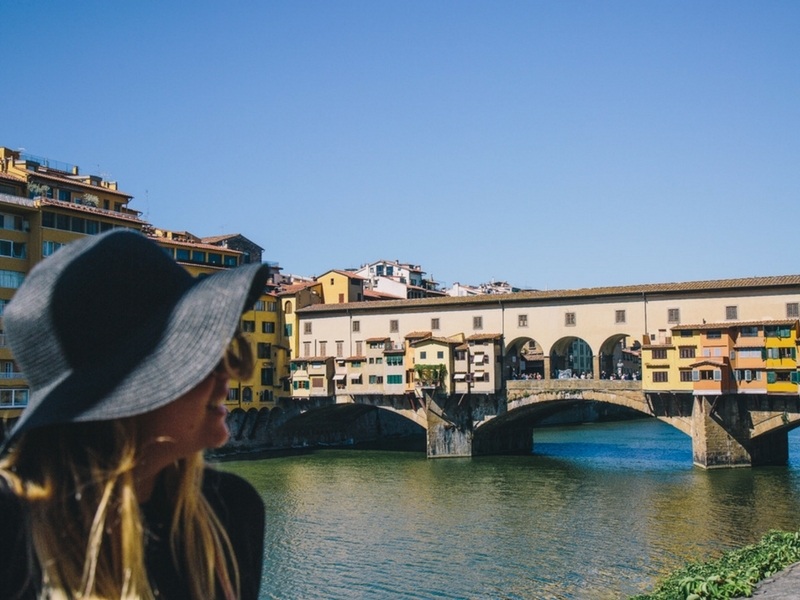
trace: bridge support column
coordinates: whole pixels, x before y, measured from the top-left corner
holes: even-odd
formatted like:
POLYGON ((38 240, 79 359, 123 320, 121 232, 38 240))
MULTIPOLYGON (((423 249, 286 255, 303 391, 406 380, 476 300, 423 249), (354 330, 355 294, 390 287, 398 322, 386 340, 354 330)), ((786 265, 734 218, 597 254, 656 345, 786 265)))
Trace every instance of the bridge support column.
POLYGON ((439 399, 431 394, 426 394, 426 409, 428 425, 427 434, 427 458, 452 457, 468 457, 472 456, 473 431, 469 403, 462 408, 455 399, 446 397, 439 399))
POLYGON ((551 365, 551 361, 550 356, 546 355, 543 358, 543 368, 544 372, 543 376, 546 381, 552 379, 551 365))
POLYGON ((750 439, 750 415, 746 405, 746 399, 739 396, 695 396, 692 417, 693 463, 704 468, 721 468, 741 466, 784 465, 788 463, 788 436, 786 430, 779 430, 768 434, 764 434, 755 439, 750 439))

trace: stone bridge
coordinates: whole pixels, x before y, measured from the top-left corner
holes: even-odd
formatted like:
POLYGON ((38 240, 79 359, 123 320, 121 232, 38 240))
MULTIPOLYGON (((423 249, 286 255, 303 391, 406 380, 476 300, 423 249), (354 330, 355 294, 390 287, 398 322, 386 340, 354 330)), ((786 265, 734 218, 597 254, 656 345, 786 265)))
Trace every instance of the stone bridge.
POLYGON ((787 464, 788 458, 788 432, 800 424, 800 398, 796 395, 743 395, 695 396, 688 394, 644 394, 640 381, 570 379, 566 380, 508 380, 504 394, 438 395, 434 389, 419 389, 415 395, 325 396, 302 401, 293 400, 286 406, 266 413, 234 411, 230 418, 234 446, 262 441, 278 447, 344 443, 348 440, 374 436, 375 430, 388 435, 397 428, 380 415, 387 411, 414 423, 426 432, 428 457, 458 457, 494 454, 527 454, 533 450, 533 428, 544 419, 557 413, 590 402, 624 407, 669 424, 691 437, 694 464, 706 468, 787 464))

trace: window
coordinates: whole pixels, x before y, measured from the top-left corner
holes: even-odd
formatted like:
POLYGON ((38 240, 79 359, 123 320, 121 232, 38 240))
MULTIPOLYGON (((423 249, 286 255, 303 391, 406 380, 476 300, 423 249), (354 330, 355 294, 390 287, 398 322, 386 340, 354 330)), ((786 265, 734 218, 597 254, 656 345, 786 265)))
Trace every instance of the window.
POLYGON ((389 366, 403 366, 403 355, 389 355, 386 359, 386 364, 389 366))
POLYGON ((189 261, 190 257, 189 249, 179 248, 176 251, 176 261, 189 261))
POLYGON ((626 311, 624 310, 616 310, 615 313, 615 323, 619 324, 627 322, 626 321, 626 311))
POLYGON ((303 333, 307 335, 312 333, 312 323, 310 322, 306 322, 302 325, 304 326, 303 333))
POLYGON ((696 354, 696 347, 679 347, 679 357, 683 359, 695 358, 696 354))
POLYGON ((23 259, 26 258, 26 243, 22 242, 16 242, 4 240, 0 240, 0 256, 23 259))
POLYGON ((786 303, 786 314, 787 318, 800 318, 800 303, 795 302, 793 303, 786 303))
POLYGON ((420 358, 421 360, 425 360, 427 357, 427 352, 425 351, 421 351, 420 354, 420 358))
POLYGON ((50 241, 43 241, 42 250, 42 254, 44 258, 51 255, 61 248, 64 244, 58 242, 50 241))
POLYGON ((707 339, 721 339, 721 330, 709 330, 706 334, 707 339))
POLYGON ((360 340, 355 342, 356 346, 355 347, 356 355, 361 356, 362 354, 362 348, 363 344, 360 340))
POLYGON ((680 370, 680 381, 683 382, 689 382, 693 381, 692 376, 692 372, 691 370, 687 370, 683 369, 685 370, 680 370))
POLYGON ((325 341, 320 341, 319 344, 319 355, 322 356, 326 356, 327 354, 327 342, 325 341))
POLYGON ((293 334, 293 325, 291 324, 286 324, 284 327, 284 336, 287 337, 291 338, 293 334))
POLYGON ((271 334, 275 333, 275 323, 270 321, 265 321, 263 322, 262 323, 262 333, 271 334))
POLYGON ((740 333, 742 337, 758 337, 759 333, 759 328, 756 326, 744 326, 740 328, 740 333))
POLYGON ((239 399, 239 389, 237 388, 230 388, 228 391, 227 401, 238 401, 239 399))
POLYGON ((440 319, 438 318, 432 318, 431 321, 431 329, 434 330, 439 330, 440 326, 440 319))
POLYGON ((313 377, 311 381, 312 385, 312 387, 317 388, 323 388, 324 386, 324 382, 323 378, 319 377, 313 377))
POLYGON ((335 342, 336 346, 336 357, 343 357, 343 341, 337 341, 335 342))
POLYGON ((522 314, 518 315, 518 327, 523 328, 524 328, 528 326, 528 318, 527 314, 522 314))
POLYGON ((271 359, 271 344, 267 343, 259 342, 257 345, 257 358, 262 359, 271 359))
POLYGON ((355 332, 360 332, 360 321, 356 320, 355 320, 353 321, 352 322, 352 331, 355 332))
POLYGON ((302 356, 306 357, 310 356, 311 343, 308 341, 304 342, 303 343, 304 351, 302 356))
POLYGON ((653 383, 664 383, 668 382, 668 371, 653 371, 653 383))
POLYGON ((791 328, 788 326, 764 326, 764 333, 765 337, 789 338, 791 335, 791 328))
POLYGON ((474 317, 473 318, 473 329, 477 330, 481 330, 483 328, 483 324, 482 317, 480 316, 476 316, 474 317))
POLYGON ((243 320, 242 323, 242 331, 246 333, 253 333, 255 330, 255 321, 253 320, 243 320))
POLYGON ((667 357, 667 349, 663 348, 655 348, 657 349, 652 349, 652 358, 655 359, 666 359, 667 357))
POLYGON ((442 351, 437 351, 437 359, 443 359, 444 357, 444 352, 442 351))
POLYGON ((734 320, 738 319, 738 306, 725 306, 725 320, 734 320))
POLYGON ((222 263, 222 255, 218 253, 209 252, 208 255, 208 263, 214 265, 221 265, 222 263))
POLYGON ((277 312, 277 302, 273 301, 268 301, 266 310, 270 312, 277 312))
POLYGON ((668 309, 667 321, 670 323, 680 323, 680 311, 677 307, 668 309))
POLYGON ((395 333, 399 331, 399 321, 395 319, 391 319, 389 323, 389 331, 395 333))
POLYGON ((564 322, 565 326, 575 326, 576 324, 576 313, 574 312, 568 312, 566 313, 565 314, 565 318, 564 322))
POLYGON ((374 385, 375 384, 382 384, 383 382, 383 376, 374 375, 370 375, 369 378, 369 383, 374 385))
POLYGON ((401 375, 388 375, 387 378, 387 384, 402 384, 403 382, 403 376, 401 375))

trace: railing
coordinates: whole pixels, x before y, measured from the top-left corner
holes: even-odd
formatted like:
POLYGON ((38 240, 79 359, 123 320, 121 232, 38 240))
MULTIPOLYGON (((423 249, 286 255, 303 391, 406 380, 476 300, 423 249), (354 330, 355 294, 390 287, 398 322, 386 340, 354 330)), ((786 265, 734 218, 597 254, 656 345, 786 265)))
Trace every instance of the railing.
POLYGON ((510 380, 506 381, 506 386, 508 390, 520 391, 518 390, 544 391, 557 389, 564 390, 576 390, 595 389, 629 391, 642 391, 642 380, 628 380, 586 379, 555 379, 547 380, 543 379, 539 380, 533 380, 510 380))
POLYGON ((11 371, 13 372, 0 372, 0 379, 19 379, 24 378, 24 375, 20 372, 15 372, 11 371))

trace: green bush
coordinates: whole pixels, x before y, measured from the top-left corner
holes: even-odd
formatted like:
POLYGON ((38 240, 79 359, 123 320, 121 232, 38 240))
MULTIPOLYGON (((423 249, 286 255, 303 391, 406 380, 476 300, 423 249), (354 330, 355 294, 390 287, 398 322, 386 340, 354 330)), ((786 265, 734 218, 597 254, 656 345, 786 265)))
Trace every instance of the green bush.
POLYGON ((661 581, 655 591, 648 595, 635 596, 630 600, 680 600, 725 599, 740 597, 750 597, 757 583, 775 574, 795 562, 800 561, 800 532, 785 532, 772 530, 768 532, 758 543, 725 553, 717 560, 705 563, 692 563, 674 572, 661 581))

